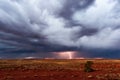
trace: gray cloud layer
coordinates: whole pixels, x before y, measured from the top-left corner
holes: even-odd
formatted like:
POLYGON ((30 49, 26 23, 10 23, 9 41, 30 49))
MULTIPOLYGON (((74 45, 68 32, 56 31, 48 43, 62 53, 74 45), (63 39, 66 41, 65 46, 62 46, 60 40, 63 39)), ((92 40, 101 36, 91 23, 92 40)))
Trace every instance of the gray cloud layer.
POLYGON ((120 10, 119 1, 117 0, 103 0, 105 1, 99 0, 48 0, 0 0, 0 37, 1 49, 7 47, 6 45, 13 47, 11 48, 13 49, 9 48, 7 52, 18 52, 24 50, 26 50, 32 52, 31 50, 36 51, 52 51, 73 50, 77 50, 83 48, 91 48, 112 49, 120 49, 120 36, 119 38, 120 32, 120 10))

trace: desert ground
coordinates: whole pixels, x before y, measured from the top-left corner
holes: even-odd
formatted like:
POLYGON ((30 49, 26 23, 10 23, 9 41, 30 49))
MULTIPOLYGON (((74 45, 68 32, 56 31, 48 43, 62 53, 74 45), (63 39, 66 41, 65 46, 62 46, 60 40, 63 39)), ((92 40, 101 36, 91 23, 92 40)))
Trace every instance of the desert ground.
POLYGON ((67 60, 63 59, 39 59, 41 60, 37 59, 36 60, 34 59, 29 60, 21 59, 18 59, 14 60, 0 60, 0 80, 120 80, 120 60, 100 59, 70 59, 72 60, 66 59, 67 60), (95 70, 92 72, 85 72, 84 70, 85 64, 87 61, 91 61, 93 62, 92 67, 95 70))

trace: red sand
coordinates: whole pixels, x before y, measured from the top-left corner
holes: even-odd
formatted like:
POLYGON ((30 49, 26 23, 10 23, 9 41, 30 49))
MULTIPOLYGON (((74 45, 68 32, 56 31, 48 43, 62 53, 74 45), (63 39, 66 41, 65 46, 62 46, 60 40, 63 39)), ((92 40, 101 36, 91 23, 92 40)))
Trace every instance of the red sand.
POLYGON ((120 80, 120 61, 116 62, 110 62, 112 61, 106 62, 98 62, 94 61, 93 67, 96 71, 88 73, 83 71, 84 70, 65 70, 67 69, 61 70, 63 69, 59 70, 48 70, 46 69, 47 70, 33 69, 12 69, 14 70, 10 69, 0 69, 0 80, 120 80), (118 79, 114 79, 114 77, 116 78, 118 79), (109 79, 110 78, 112 79, 109 79))

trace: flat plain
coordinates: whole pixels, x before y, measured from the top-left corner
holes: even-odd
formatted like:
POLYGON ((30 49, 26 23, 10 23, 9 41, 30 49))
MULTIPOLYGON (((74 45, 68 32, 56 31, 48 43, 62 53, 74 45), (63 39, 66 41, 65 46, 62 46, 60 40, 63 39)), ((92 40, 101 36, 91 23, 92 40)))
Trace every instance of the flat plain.
POLYGON ((30 60, 24 59, 14 59, 12 60, 0 60, 0 80, 120 80, 120 60, 108 59, 28 59, 30 60), (91 61, 93 62, 92 67, 95 70, 92 72, 84 72, 84 66, 87 61, 91 61))

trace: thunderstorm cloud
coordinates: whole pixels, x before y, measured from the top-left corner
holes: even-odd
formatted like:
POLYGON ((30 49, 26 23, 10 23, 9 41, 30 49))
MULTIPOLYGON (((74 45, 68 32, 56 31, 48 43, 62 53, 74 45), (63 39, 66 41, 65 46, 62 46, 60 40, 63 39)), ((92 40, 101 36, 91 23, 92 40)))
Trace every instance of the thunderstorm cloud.
POLYGON ((30 57, 28 56, 37 57, 35 56, 44 57, 51 57, 51 53, 53 52, 66 51, 76 51, 78 52, 78 56, 95 57, 119 58, 120 54, 120 1, 118 0, 0 0, 0 56, 4 58, 11 58, 30 57))

